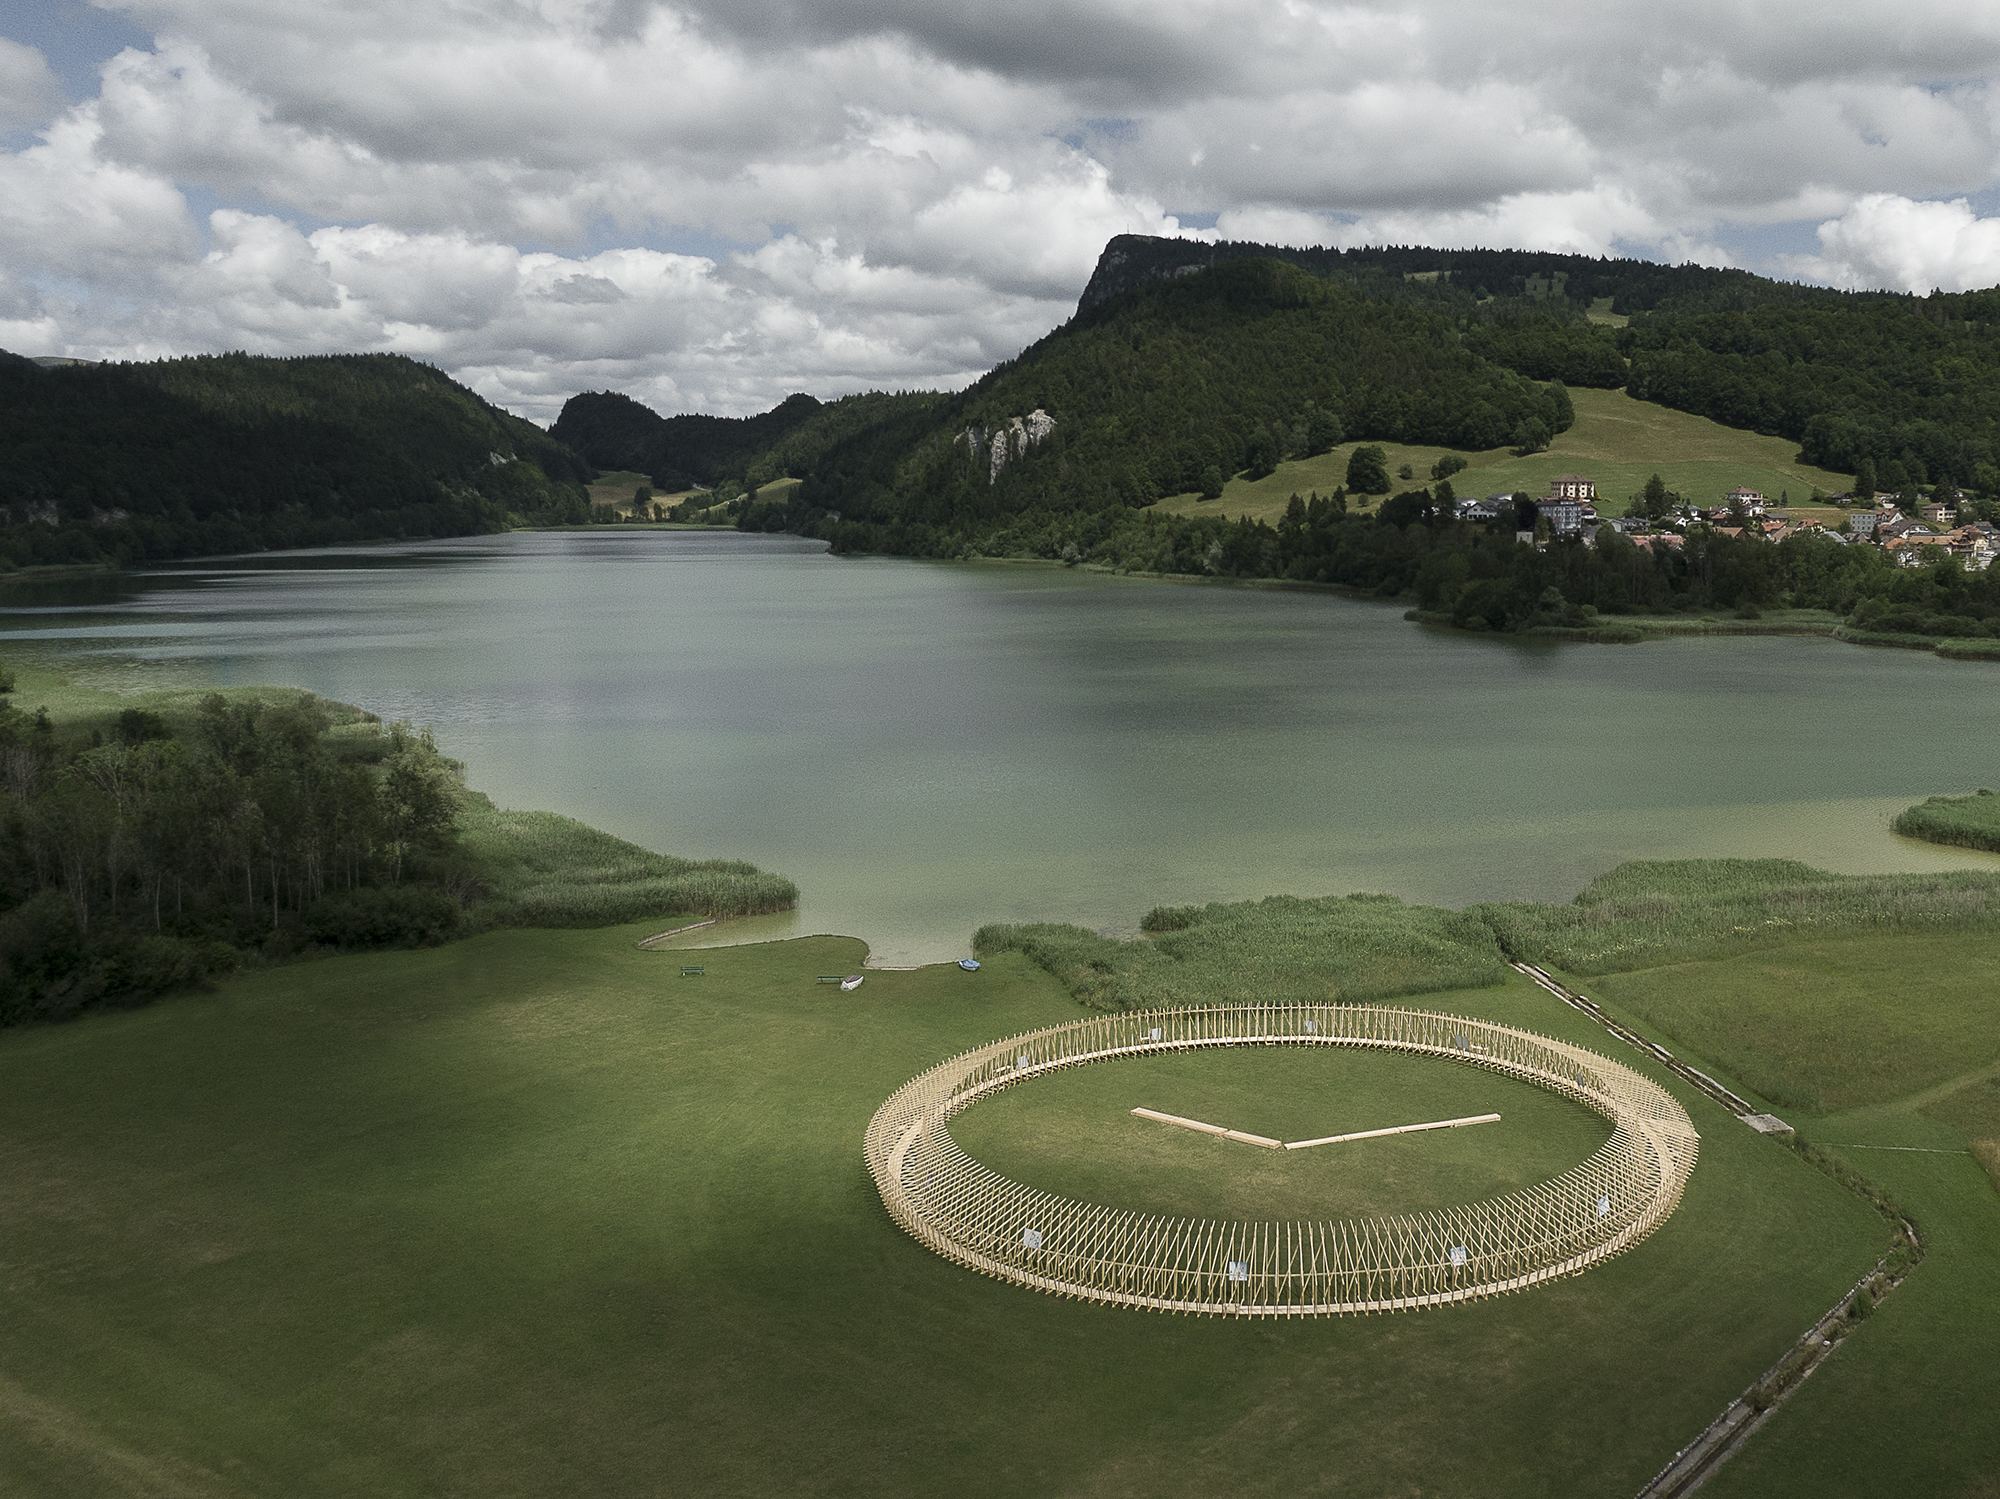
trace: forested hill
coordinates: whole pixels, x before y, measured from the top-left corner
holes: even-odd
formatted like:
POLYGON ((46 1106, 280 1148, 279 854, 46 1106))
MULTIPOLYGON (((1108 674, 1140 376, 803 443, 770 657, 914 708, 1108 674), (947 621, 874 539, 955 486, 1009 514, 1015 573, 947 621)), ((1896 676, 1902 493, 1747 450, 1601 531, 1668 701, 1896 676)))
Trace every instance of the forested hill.
POLYGON ((1331 251, 1121 235, 1108 243, 1079 303, 1080 316, 1148 284, 1247 259, 1279 259, 1368 295, 1430 305, 1459 319, 1476 345, 1536 377, 1630 389, 1633 395, 1736 427, 1796 440, 1806 463, 1852 473, 1865 457, 1880 471, 1892 464, 1912 482, 1980 486, 1979 465, 1995 463, 2000 444, 2000 289, 1922 297, 1882 292, 1848 292, 1776 281, 1739 270, 1538 252, 1388 247, 1331 251), (1630 372, 1600 364, 1578 369, 1572 352, 1526 357, 1548 334, 1522 330, 1574 327, 1594 308, 1630 318, 1614 341, 1630 372), (1481 346, 1479 329, 1514 329, 1508 347, 1481 346))
POLYGON ((398 355, 364 355, 281 359, 234 354, 142 363, 44 367, 9 356, 0 365, 0 565, 135 563, 178 557, 406 537, 474 534, 499 530, 514 519, 544 523, 588 519, 588 467, 577 455, 527 421, 502 412, 435 369, 398 355))
MULTIPOLYGON (((1326 451, 1351 436, 1484 448, 1515 442, 1543 445, 1572 420, 1565 390, 1536 383, 1509 365, 1615 385, 1625 366, 1604 334, 1587 323, 1499 313, 1468 330, 1451 313, 1421 302, 1383 299, 1272 260, 1246 260, 1138 289, 1077 317, 958 395, 859 396, 824 408, 730 478, 749 484, 786 474, 803 479, 782 514, 766 510, 760 522, 795 530, 838 525, 841 545, 877 550, 956 553, 967 538, 1031 513, 1092 513, 1147 505, 1163 495, 1199 489, 1245 469, 1267 473, 1283 455, 1326 451), (1044 438, 1011 426, 1039 412, 1054 424, 1044 438)), ((570 412, 588 413, 603 397, 573 399, 554 431, 578 431, 570 412)), ((601 467, 611 467, 615 450, 578 437, 582 453, 601 467)))
POLYGON ((807 394, 795 394, 770 411, 747 419, 688 413, 665 418, 619 392, 584 393, 568 401, 549 435, 589 455, 599 470, 646 472, 660 488, 675 492, 695 486, 708 487, 732 472, 739 478, 754 460, 823 409, 821 403, 807 394))
POLYGON ((1376 441, 1473 452, 1541 449, 1572 422, 1571 386, 1615 390, 1797 443, 1803 461, 1897 493, 1909 508, 1929 489, 1956 491, 1966 515, 2000 516, 2000 290, 1918 298, 1790 286, 1739 272, 1511 252, 1296 251, 1125 238, 1112 241, 1074 318, 961 393, 857 396, 782 419, 783 434, 755 453, 731 447, 753 424, 703 427, 579 396, 557 426, 599 467, 628 466, 628 454, 592 432, 611 413, 661 461, 711 461, 707 478, 741 528, 824 536, 839 550, 926 556, 1037 556, 1136 571, 1334 583, 1400 597, 1479 630, 1587 629, 1598 614, 1693 609, 1825 608, 1876 634, 2000 639, 2000 569, 1969 577, 1950 556, 1899 569, 1882 550, 1801 533, 1776 547, 1734 528, 1697 527, 1682 547, 1565 541, 1540 549, 1515 542, 1534 509, 1510 508, 1487 525, 1454 520, 1448 476, 1467 461, 1448 452, 1395 496, 1376 441), (1296 498, 1277 525, 1153 507, 1166 496, 1220 495, 1231 476, 1255 477, 1352 443, 1345 486, 1296 498))
POLYGON ((1567 423, 1565 386, 1606 388, 1797 443, 1801 461, 1840 473, 1870 468, 1886 490, 1945 484, 2000 496, 2000 289, 1956 294, 1847 293, 1772 281, 1739 271, 1515 251, 1305 250, 1121 236, 1109 243, 1073 319, 959 395, 871 395, 815 407, 803 396, 747 421, 656 416, 619 396, 578 396, 555 427, 599 467, 641 467, 666 483, 688 474, 729 494, 787 474, 804 480, 777 506, 765 504, 745 523, 832 536, 840 547, 930 554, 982 549, 985 538, 1027 516, 1105 515, 1324 449, 1344 437, 1480 449, 1543 442, 1567 423), (995 463, 992 434, 1039 410, 1054 424, 1046 441, 1008 440, 1008 463, 995 463))
POLYGON ((1535 251, 1388 246, 1347 249, 1283 247, 1244 242, 1212 242, 1122 234, 1108 242, 1078 303, 1085 311, 1137 286, 1245 258, 1280 259, 1322 277, 1340 277, 1380 295, 1403 294, 1471 306, 1488 298, 1527 298, 1559 311, 1565 302, 1587 307, 1608 297, 1613 314, 1732 310, 1819 297, 1824 289, 1770 280, 1742 270, 1535 251))

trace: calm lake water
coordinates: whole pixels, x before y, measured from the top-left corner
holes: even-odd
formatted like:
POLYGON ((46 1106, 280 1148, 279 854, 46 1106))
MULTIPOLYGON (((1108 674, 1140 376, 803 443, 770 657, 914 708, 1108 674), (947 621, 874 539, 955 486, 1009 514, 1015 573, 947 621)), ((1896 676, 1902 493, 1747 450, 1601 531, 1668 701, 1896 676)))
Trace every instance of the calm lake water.
POLYGON ((817 542, 714 533, 536 534, 238 559, 129 576, 15 586, 0 598, 0 649, 117 689, 282 682, 435 726, 442 743, 501 806, 554 808, 666 853, 743 857, 797 879, 805 897, 797 914, 740 924, 734 937, 832 931, 865 937, 878 964, 962 955, 983 921, 1061 919, 1128 933, 1153 904, 1373 890, 1451 906, 1492 898, 1567 899, 1594 875, 1628 858, 1782 855, 1845 872, 2000 865, 2000 859, 1929 848, 1889 833, 1892 814, 1920 795, 1992 784, 2000 667, 1795 638, 1684 639, 1623 648, 1541 645, 1465 637, 1406 624, 1398 609, 1332 597, 1122 580, 1063 570, 831 558, 817 542))

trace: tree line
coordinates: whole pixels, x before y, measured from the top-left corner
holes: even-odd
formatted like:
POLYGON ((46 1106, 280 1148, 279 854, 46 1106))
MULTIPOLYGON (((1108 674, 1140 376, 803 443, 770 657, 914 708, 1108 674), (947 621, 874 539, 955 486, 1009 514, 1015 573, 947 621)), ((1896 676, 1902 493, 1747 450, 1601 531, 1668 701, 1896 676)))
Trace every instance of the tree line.
POLYGON ((45 369, 12 355, 0 356, 0 566, 110 564, 129 566, 170 558, 396 538, 480 534, 520 521, 558 523, 588 519, 588 464, 532 424, 498 410, 432 368, 400 356, 378 355, 277 359, 243 354, 45 369))
POLYGON ((1825 293, 1785 304, 1684 315, 1639 315, 1619 335, 1619 345, 1631 360, 1628 389, 1633 396, 1712 418, 1724 424, 1798 441, 1801 461, 1847 473, 1869 464, 1873 481, 1885 488, 1946 483, 2000 496, 2000 289, 1917 298, 1890 294, 1825 293))
POLYGON ((335 708, 305 693, 278 701, 229 701, 213 693, 178 728, 159 714, 131 708, 86 737, 59 729, 48 716, 0 703, 0 1024, 64 1017, 89 1008, 150 997, 233 968, 244 950, 286 955, 301 946, 344 948, 435 941, 454 929, 467 882, 477 878, 452 839, 463 773, 424 731, 335 708))

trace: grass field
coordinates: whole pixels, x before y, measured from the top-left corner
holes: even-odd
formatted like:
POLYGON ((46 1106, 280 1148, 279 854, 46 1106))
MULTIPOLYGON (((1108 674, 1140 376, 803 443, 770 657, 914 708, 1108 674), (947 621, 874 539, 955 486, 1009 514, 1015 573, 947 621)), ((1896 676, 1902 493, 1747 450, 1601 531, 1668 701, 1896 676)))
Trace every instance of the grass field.
MULTIPOLYGON (((704 979, 678 978, 679 955, 638 952, 631 929, 491 933, 444 949, 354 957, 237 977, 217 994, 0 1038, 0 1470, 9 1496, 134 1495, 1329 1494, 1629 1495, 1826 1307, 1887 1241, 1881 1219, 1787 1151, 1678 1088, 1705 1140, 1683 1208, 1637 1251, 1546 1291, 1431 1314, 1278 1326, 1145 1316, 1044 1298, 955 1269, 896 1230, 874 1199, 858 1143, 873 1108, 906 1077, 968 1044, 1074 1015, 1055 979, 1011 953, 981 971, 876 972, 851 996, 813 982, 859 965, 861 945, 833 937, 708 952, 704 979)), ((1525 982, 1445 996, 1452 1008, 1603 1047, 1603 1033, 1525 982)))
POLYGON ((1704 1492, 1730 1499, 1900 1493, 1951 1499, 1990 1499, 2000 1492, 2000 1422, 1992 1418, 2000 1365, 2000 1124, 2000 938, 1889 936, 1823 941, 1780 938, 1764 952, 1580 981, 1588 992, 1677 1046, 1700 1052, 1732 1084, 1774 1104, 1808 1138, 1890 1193, 1918 1224, 1928 1250, 1925 1259, 1704 1492))
MULTIPOLYGON (((1466 497, 1504 491, 1546 495, 1554 477, 1577 473, 1596 482, 1600 514, 1619 515, 1655 472, 1669 488, 1703 504, 1719 504, 1729 490, 1742 485, 1761 491, 1774 503, 1787 491, 1794 502, 1808 501, 1815 486, 1830 494, 1849 488, 1851 477, 1798 464, 1796 442, 1728 428, 1707 419, 1627 397, 1622 391, 1571 390, 1577 420, 1547 451, 1519 459, 1507 448, 1466 455, 1471 467, 1451 478, 1456 493, 1466 497)), ((1156 508, 1175 513, 1218 513, 1276 522, 1293 492, 1329 494, 1343 483, 1353 442, 1320 457, 1281 464, 1275 474, 1258 481, 1231 479, 1219 500, 1203 502, 1191 494, 1162 500, 1156 508)), ((1417 478, 1391 481, 1395 490, 1429 484, 1430 467, 1447 449, 1383 444, 1391 475, 1407 462, 1417 478)))
POLYGON ((1611 1135, 1609 1122, 1579 1105, 1518 1080, 1462 1064, 1390 1053, 1261 1048, 1138 1058, 1064 1071, 988 1098, 953 1122, 950 1132, 967 1153, 1008 1177, 1079 1200, 1170 1216, 1255 1221, 1347 1218, 1432 1211, 1531 1187, 1581 1163, 1611 1135), (1256 1147, 1134 1117, 1135 1105, 1282 1140, 1302 1140, 1396 1125, 1500 1113, 1497 1123, 1288 1151, 1256 1147))
POLYGON ((1903 1097, 1968 1071, 2000 1064, 2000 933, 1970 933, 1950 936, 1902 935, 1798 942, 1716 961, 1680 964, 1591 979, 1593 996, 1606 997, 1679 1040, 1779 1107, 1826 1114, 1903 1097))

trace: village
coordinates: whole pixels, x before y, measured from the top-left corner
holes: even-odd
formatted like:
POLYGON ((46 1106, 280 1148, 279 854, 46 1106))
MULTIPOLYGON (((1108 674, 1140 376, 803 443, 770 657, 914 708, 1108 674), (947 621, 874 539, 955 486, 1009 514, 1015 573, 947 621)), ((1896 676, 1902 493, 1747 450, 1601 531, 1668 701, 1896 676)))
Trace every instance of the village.
POLYGON ((1872 545, 1883 549, 1898 566, 1916 567, 1938 556, 1955 556, 1966 571, 1985 571, 2000 548, 2000 527, 1983 518, 1960 523, 1961 494, 1943 485, 1928 496, 1880 497, 1858 509, 1853 495, 1814 496, 1811 509, 1839 508, 1842 517, 1832 526, 1817 515, 1794 515, 1789 506, 1772 504, 1757 490, 1741 487, 1730 490, 1719 505, 1705 508, 1671 495, 1664 515, 1600 516, 1595 482, 1588 477, 1569 475, 1554 479, 1545 498, 1503 492, 1456 502, 1458 519, 1492 522, 1512 513, 1524 522, 1532 506, 1536 524, 1516 531, 1521 542, 1543 546, 1551 538, 1578 537, 1591 546, 1606 525, 1639 545, 1681 548, 1691 532, 1702 529, 1731 538, 1752 537, 1776 544, 1796 535, 1813 534, 1843 545, 1872 545))

